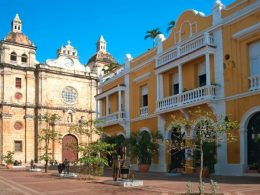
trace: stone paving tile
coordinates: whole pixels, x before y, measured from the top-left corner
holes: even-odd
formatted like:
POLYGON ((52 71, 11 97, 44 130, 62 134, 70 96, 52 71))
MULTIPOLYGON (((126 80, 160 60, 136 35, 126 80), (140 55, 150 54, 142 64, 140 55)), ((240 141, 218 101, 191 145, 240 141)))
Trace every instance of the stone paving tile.
MULTIPOLYGON (((50 173, 39 173, 23 171, 13 171, 0 167, 0 195, 20 195, 24 194, 28 195, 32 194, 49 195, 61 194, 67 195, 71 194, 76 195, 92 195, 99 194, 97 195, 109 194, 118 195, 123 194, 130 195, 134 194, 139 195, 145 194, 152 195, 162 195, 179 194, 186 191, 186 185, 188 181, 192 181, 193 190, 198 191, 198 176, 186 176, 170 177, 160 173, 145 173, 147 174, 136 173, 136 178, 144 180, 144 187, 128 188, 123 188, 119 186, 106 185, 100 182, 111 178, 111 171, 106 171, 104 177, 96 177, 92 180, 67 179, 58 177, 52 174, 55 172, 57 176, 57 170, 50 170, 50 173)), ((213 177, 214 180, 218 181, 221 192, 225 192, 226 195, 260 195, 260 177, 213 177)), ((205 179, 207 192, 211 190, 209 185, 210 179, 205 179)))

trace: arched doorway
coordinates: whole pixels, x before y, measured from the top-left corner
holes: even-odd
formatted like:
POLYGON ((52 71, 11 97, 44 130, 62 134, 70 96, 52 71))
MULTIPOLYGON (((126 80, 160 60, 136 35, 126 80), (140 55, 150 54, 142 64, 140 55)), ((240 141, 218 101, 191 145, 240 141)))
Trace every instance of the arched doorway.
POLYGON ((75 160, 77 160, 78 156, 77 150, 78 142, 77 138, 73 135, 70 134, 66 135, 65 135, 62 140, 62 161, 66 160, 65 159, 65 158, 69 161, 71 162, 75 160))
MULTIPOLYGON (((184 139, 184 133, 181 133, 180 129, 176 128, 173 128, 171 134, 170 133, 170 138, 172 143, 171 154, 170 167, 169 172, 182 172, 180 171, 183 167, 184 169, 185 159, 185 151, 181 149, 181 145, 183 145, 184 139)), ((180 126, 179 128, 181 128, 180 126)))
POLYGON ((248 146, 247 148, 248 156, 248 160, 247 158, 249 169, 250 167, 253 169, 259 167, 260 163, 260 112, 255 113, 253 116, 249 121, 247 128, 247 142, 248 146))

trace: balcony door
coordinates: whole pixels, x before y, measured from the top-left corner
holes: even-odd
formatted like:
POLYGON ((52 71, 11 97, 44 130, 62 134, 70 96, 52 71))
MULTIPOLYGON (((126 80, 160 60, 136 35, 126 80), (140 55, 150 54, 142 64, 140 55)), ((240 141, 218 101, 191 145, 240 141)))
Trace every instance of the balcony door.
POLYGON ((199 64, 198 67, 198 86, 201 87, 206 85, 206 70, 205 63, 201 64, 199 64))
POLYGON ((174 74, 172 75, 171 88, 171 95, 174 95, 179 94, 179 77, 177 72, 176 74, 174 74))

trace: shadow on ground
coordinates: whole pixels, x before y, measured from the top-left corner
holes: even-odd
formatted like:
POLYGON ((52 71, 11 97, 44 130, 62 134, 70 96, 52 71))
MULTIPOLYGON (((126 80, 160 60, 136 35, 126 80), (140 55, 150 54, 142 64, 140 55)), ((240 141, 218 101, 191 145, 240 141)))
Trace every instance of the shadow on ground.
MULTIPOLYGON (((189 182, 187 181, 195 182, 199 182, 199 176, 196 174, 185 174, 174 176, 169 176, 165 173, 151 172, 146 173, 142 173, 138 171, 134 171, 135 179, 148 180, 155 180, 178 181, 182 181, 189 182)), ((218 183, 235 184, 260 184, 260 173, 259 176, 221 176, 211 175, 207 178, 203 178, 203 181, 208 183, 212 179, 218 182, 218 183)), ((106 168, 103 176, 112 178, 112 169, 110 168, 106 168)), ((70 169, 71 172, 77 172, 78 167, 76 166, 71 166, 70 169)), ((49 170, 57 170, 57 166, 49 166, 49 170)))

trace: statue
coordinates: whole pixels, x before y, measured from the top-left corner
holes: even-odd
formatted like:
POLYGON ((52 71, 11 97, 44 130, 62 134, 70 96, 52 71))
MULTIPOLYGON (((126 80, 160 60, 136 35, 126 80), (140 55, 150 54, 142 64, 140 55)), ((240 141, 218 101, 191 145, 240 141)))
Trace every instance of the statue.
POLYGON ((120 177, 121 160, 120 158, 122 157, 119 155, 118 154, 116 159, 115 157, 113 160, 112 168, 113 166, 113 180, 116 181, 117 181, 117 178, 120 177))

